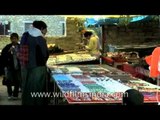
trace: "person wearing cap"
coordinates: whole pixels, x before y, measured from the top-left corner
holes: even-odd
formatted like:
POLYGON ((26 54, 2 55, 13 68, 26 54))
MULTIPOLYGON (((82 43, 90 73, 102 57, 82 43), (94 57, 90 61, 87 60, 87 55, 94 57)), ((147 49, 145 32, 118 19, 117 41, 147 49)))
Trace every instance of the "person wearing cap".
POLYGON ((83 47, 87 50, 88 50, 88 51, 92 56, 96 56, 98 59, 100 57, 101 53, 100 51, 101 49, 99 42, 99 38, 93 34, 94 33, 90 31, 86 31, 84 34, 84 37, 88 40, 88 44, 83 47))

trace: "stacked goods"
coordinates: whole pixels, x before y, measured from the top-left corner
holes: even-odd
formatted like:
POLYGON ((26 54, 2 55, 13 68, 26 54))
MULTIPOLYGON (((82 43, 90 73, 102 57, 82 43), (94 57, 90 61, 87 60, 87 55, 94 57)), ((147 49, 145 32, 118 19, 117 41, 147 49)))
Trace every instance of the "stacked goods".
POLYGON ((52 66, 56 64, 56 57, 50 56, 49 57, 47 61, 47 64, 48 66, 52 66))
POLYGON ((47 44, 48 50, 49 50, 49 54, 60 53, 64 52, 65 51, 58 46, 54 44, 47 44))
POLYGON ((83 58, 85 60, 95 60, 96 58, 97 57, 92 56, 89 54, 81 54, 81 58, 83 58))
POLYGON ((132 88, 136 89, 140 91, 145 91, 156 92, 160 92, 160 87, 147 82, 139 79, 140 80, 129 80, 127 84, 126 82, 125 85, 130 86, 132 88))
POLYGON ((67 54, 67 56, 71 57, 73 63, 74 62, 78 62, 79 61, 80 62, 93 60, 97 59, 89 54, 76 54, 72 53, 74 54, 67 54))
POLYGON ((108 52, 107 51, 106 56, 111 58, 116 62, 134 62, 138 63, 139 61, 139 56, 137 52, 108 52))
POLYGON ((71 91, 76 92, 77 92, 81 91, 78 85, 76 85, 73 83, 71 82, 73 81, 58 81, 58 85, 62 90, 64 92, 73 92, 71 91))
POLYGON ((125 52, 107 52, 105 56, 112 59, 114 62, 127 62, 127 61, 126 57, 125 52))
POLYGON ((60 64, 61 63, 67 63, 72 62, 72 58, 68 55, 59 55, 57 56, 56 57, 56 63, 60 64))
POLYGON ((94 57, 89 54, 76 54, 72 53, 74 54, 66 54, 62 55, 50 56, 47 62, 47 65, 50 66, 58 64, 62 64, 73 63, 80 62, 91 61, 96 60, 96 57, 94 57))
POLYGON ((71 67, 66 67, 69 73, 82 73, 82 72, 78 67, 74 67, 70 66, 71 67))
POLYGON ((68 54, 68 56, 70 56, 73 62, 74 61, 81 61, 83 59, 80 55, 76 54, 68 54))
POLYGON ((84 75, 72 75, 73 78, 77 80, 83 84, 95 84, 96 82, 95 83, 92 79, 91 81, 90 78, 84 75))
POLYGON ((113 93, 118 92, 124 92, 128 89, 129 89, 131 88, 127 86, 122 84, 119 82, 111 78, 107 77, 102 77, 104 78, 96 78, 97 85, 98 84, 102 86, 108 90, 108 91, 113 93))
POLYGON ((64 74, 55 74, 54 76, 53 74, 54 81, 55 79, 60 89, 64 92, 77 91, 81 91, 78 85, 75 85, 69 77, 64 74))
POLYGON ((107 93, 108 91, 103 87, 97 84, 84 84, 84 86, 88 88, 90 91, 90 92, 97 93, 98 92, 103 93, 107 93))
POLYGON ((48 49, 50 49, 54 47, 56 45, 54 44, 47 44, 48 49))
POLYGON ((146 102, 157 102, 157 99, 160 99, 160 87, 147 82, 139 79, 134 78, 123 73, 115 70, 106 69, 98 65, 81 65, 77 66, 71 65, 67 65, 69 66, 60 66, 54 69, 52 69, 60 74, 55 74, 54 71, 52 77, 57 83, 57 84, 62 91, 64 94, 65 92, 65 98, 71 103, 118 103, 122 102, 122 96, 125 91, 129 89, 135 89, 140 91, 144 96, 145 103, 146 102), (72 95, 68 96, 66 95, 70 93, 70 91, 72 95), (84 74, 84 73, 88 71, 88 74, 84 74), (102 70, 106 71, 108 72, 102 72, 104 71, 102 70), (81 74, 76 74, 79 73, 81 74))

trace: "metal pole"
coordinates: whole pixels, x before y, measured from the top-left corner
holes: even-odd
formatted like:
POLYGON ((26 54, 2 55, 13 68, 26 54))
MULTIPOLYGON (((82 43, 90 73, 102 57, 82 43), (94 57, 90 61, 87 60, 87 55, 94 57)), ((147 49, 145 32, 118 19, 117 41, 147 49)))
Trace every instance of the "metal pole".
POLYGON ((160 15, 158 15, 159 17, 159 29, 160 27, 160 15))

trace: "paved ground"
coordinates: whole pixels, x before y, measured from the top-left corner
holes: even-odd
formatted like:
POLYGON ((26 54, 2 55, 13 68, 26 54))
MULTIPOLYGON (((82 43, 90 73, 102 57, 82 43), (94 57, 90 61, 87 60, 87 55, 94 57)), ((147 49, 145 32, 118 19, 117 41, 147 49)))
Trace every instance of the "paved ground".
POLYGON ((7 89, 7 87, 2 85, 2 77, 0 77, 0 105, 21 105, 21 92, 19 95, 19 99, 17 100, 8 100, 7 89))

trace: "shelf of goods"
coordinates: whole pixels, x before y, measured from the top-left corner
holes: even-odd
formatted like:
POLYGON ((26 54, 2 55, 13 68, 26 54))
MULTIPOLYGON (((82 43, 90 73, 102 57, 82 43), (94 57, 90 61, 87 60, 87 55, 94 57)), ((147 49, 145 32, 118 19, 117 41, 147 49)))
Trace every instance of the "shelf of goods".
POLYGON ((115 63, 124 63, 129 61, 130 55, 131 52, 107 52, 106 55, 105 53, 103 57, 102 57, 105 62, 109 64, 113 64, 112 65, 115 63))
POLYGON ((133 52, 108 52, 106 53, 107 55, 102 57, 102 58, 105 62, 106 64, 111 65, 128 73, 132 74, 132 76, 142 79, 146 79, 149 78, 149 70, 144 68, 145 66, 146 68, 145 63, 145 62, 139 59, 138 61, 138 59, 134 59, 134 61, 132 60, 133 63, 129 63, 132 62, 127 60, 130 60, 126 58, 129 58, 129 54, 133 52))
POLYGON ((71 54, 56 55, 54 55, 50 56, 47 62, 47 65, 50 66, 63 64, 74 63, 78 63, 90 61, 95 61, 96 59, 96 57, 89 55, 91 54, 85 53, 69 53, 71 54))
MULTIPOLYGON (((61 92, 66 100, 68 104, 81 104, 92 103, 97 104, 95 103, 114 104, 121 104, 122 102, 122 98, 124 94, 125 91, 129 89, 136 89, 140 91, 144 96, 144 102, 147 103, 158 103, 158 99, 160 99, 160 87, 149 83, 144 81, 143 80, 132 77, 128 74, 116 69, 106 65, 61 65, 59 66, 52 66, 51 71, 52 80, 53 80, 58 87, 58 88, 61 92)), ((56 92, 58 91, 53 91, 56 92)))

